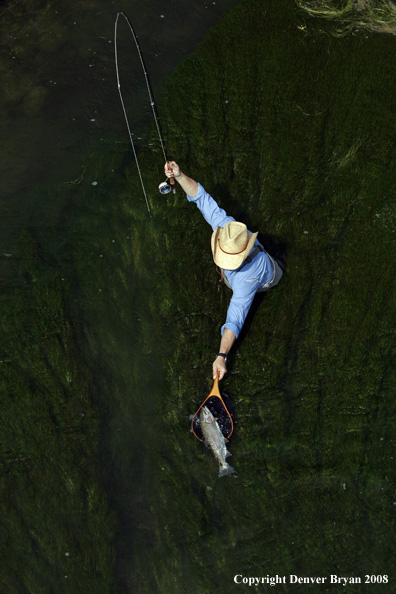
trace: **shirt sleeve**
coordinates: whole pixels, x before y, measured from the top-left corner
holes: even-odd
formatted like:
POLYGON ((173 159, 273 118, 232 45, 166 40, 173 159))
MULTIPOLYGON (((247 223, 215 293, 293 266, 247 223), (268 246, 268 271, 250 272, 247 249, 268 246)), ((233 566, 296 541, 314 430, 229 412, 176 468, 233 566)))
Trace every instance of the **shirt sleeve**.
POLYGON ((195 202, 196 206, 201 212, 205 219, 211 226, 214 231, 218 226, 223 227, 229 222, 235 221, 235 219, 227 214, 223 209, 219 207, 217 203, 206 191, 200 183, 198 183, 198 189, 197 194, 193 197, 187 195, 188 201, 195 202))
POLYGON ((240 289, 234 292, 229 305, 225 324, 221 327, 221 334, 222 336, 226 327, 233 332, 236 338, 238 338, 255 295, 257 287, 250 286, 245 290, 240 289))

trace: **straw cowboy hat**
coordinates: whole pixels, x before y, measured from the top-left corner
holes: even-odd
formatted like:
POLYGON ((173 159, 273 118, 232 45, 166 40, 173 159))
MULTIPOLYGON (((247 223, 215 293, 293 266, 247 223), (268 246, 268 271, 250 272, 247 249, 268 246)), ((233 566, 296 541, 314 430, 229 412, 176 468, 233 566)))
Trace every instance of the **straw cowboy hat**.
POLYGON ((211 238, 211 246, 214 262, 221 268, 228 270, 236 270, 248 256, 254 245, 258 232, 254 233, 250 233, 247 229, 246 225, 242 223, 233 221, 228 223, 223 227, 217 227, 214 231, 211 238))

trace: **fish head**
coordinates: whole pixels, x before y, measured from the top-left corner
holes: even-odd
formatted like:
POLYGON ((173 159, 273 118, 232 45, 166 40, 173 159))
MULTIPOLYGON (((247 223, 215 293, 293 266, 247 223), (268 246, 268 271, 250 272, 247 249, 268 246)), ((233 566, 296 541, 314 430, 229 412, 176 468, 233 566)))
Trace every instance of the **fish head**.
POLYGON ((200 419, 201 423, 211 423, 215 422, 215 420, 209 409, 205 406, 201 409, 200 419))

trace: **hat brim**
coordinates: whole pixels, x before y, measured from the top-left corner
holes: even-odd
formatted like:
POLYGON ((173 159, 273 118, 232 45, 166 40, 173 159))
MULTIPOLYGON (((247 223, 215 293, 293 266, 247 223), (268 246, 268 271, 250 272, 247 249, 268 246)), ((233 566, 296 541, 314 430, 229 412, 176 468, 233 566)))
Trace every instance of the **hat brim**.
POLYGON ((248 232, 249 237, 247 245, 244 251, 235 255, 225 253, 220 249, 218 240, 222 229, 222 227, 218 227, 212 232, 211 242, 211 246, 213 257, 215 264, 221 268, 228 270, 236 270, 243 262, 252 250, 259 232, 253 233, 248 232))

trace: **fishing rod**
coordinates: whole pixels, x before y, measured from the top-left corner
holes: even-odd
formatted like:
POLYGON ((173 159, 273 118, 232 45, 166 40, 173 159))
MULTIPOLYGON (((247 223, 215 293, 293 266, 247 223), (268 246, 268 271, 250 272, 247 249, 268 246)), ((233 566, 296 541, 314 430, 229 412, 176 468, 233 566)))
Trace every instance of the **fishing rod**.
MULTIPOLYGON (((130 140, 140 180, 147 207, 150 214, 151 212, 143 180, 135 146, 133 139, 121 90, 118 62, 117 37, 117 32, 119 17, 122 16, 128 25, 135 43, 144 75, 149 98, 152 111, 156 125, 158 136, 164 157, 165 163, 170 163, 167 156, 158 114, 150 82, 136 34, 131 23, 125 13, 119 11, 116 18, 114 36, 115 62, 118 90, 130 140)), ((175 179, 171 178, 161 183, 157 186, 161 194, 168 194, 171 190, 176 194, 175 179)))

